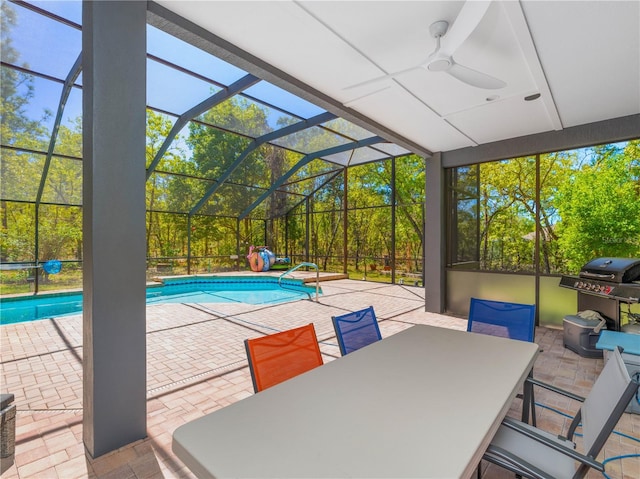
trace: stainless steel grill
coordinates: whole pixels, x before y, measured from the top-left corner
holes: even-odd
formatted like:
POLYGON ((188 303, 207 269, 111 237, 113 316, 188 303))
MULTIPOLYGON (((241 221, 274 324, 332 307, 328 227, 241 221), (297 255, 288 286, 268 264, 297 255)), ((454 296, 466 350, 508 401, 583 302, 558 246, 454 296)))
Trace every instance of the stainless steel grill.
POLYGON ((620 331, 620 303, 632 304, 640 302, 640 259, 634 258, 597 258, 584 265, 578 276, 562 276, 560 286, 578 291, 578 312, 588 309, 598 311, 607 321, 607 329, 620 331))
POLYGON ((597 279, 618 283, 628 283, 640 279, 640 259, 626 258, 599 258, 589 262, 583 266, 579 274, 580 278, 597 279))

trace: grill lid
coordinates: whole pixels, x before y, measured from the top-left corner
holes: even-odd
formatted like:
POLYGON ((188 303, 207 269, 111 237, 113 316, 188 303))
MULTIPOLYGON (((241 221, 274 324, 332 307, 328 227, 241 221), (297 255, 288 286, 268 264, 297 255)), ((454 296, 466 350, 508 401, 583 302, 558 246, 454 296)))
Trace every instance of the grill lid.
POLYGON ((640 279, 640 259, 634 258, 597 258, 584 265, 578 275, 582 278, 598 279, 618 283, 626 283, 635 281, 640 279))

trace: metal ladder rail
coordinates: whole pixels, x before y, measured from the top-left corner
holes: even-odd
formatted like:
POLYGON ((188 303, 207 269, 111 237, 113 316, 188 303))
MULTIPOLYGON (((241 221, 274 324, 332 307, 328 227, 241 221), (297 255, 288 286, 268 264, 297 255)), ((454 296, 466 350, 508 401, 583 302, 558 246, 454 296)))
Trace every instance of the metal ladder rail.
MULTIPOLYGON (((283 273, 278 277, 278 285, 283 288, 285 288, 281 284, 281 279, 285 276, 293 272, 301 267, 313 267, 316 271, 316 303, 319 299, 319 269, 317 265, 313 263, 303 262, 290 269, 283 273)), ((308 292, 310 298, 311 300, 311 296, 308 292)))

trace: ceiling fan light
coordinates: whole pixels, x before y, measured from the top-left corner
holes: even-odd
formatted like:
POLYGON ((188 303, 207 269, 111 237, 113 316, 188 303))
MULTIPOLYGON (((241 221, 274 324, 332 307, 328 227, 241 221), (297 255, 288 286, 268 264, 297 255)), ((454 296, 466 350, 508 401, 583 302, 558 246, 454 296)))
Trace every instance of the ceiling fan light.
POLYGON ((433 72, 444 71, 448 70, 451 66, 451 62, 447 59, 437 59, 435 60, 430 62, 427 67, 428 70, 433 72))

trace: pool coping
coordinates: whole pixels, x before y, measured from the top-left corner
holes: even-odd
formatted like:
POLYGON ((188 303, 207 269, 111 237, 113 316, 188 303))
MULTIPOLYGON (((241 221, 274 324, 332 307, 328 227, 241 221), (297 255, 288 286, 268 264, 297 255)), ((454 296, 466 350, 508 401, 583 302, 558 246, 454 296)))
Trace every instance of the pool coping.
MULTIPOLYGON (((278 278, 271 276, 245 275, 232 275, 199 274, 195 275, 164 276, 155 281, 147 281, 146 285, 146 289, 153 288, 160 288, 164 286, 172 286, 180 284, 186 284, 202 282, 211 282, 220 283, 241 281, 246 282, 253 281, 257 283, 278 283, 278 278)), ((71 296, 84 293, 80 287, 76 289, 67 289, 59 291, 41 291, 37 293, 20 293, 8 295, 0 295, 0 303, 8 303, 21 300, 52 297, 71 296)), ((304 285, 309 282, 303 278, 284 278, 280 281, 285 284, 308 287, 304 285)))
MULTIPOLYGON (((233 284, 238 285, 266 285, 305 294, 312 301, 313 287, 309 285, 301 278, 283 278, 270 275, 236 275, 198 274, 162 277, 162 282, 147 282, 145 290, 146 294, 146 302, 157 299, 154 292, 155 288, 168 288, 192 285, 203 290, 207 289, 206 285, 213 287, 233 284)), ((15 295, 8 297, 0 297, 0 310, 5 306, 7 315, 12 307, 31 307, 35 308, 49 306, 45 304, 37 304, 50 299, 59 299, 71 301, 75 304, 83 302, 83 289, 78 289, 62 291, 15 295), (35 305, 26 303, 36 301, 35 305), (20 305, 24 301, 24 306, 20 305)), ((81 314, 81 310, 76 312, 76 308, 72 311, 46 313, 48 316, 37 317, 29 319, 4 318, 4 322, 0 317, 0 326, 6 326, 12 324, 35 321, 48 318, 50 313, 53 317, 62 317, 75 314, 81 314)), ((322 289, 316 284, 315 292, 316 296, 322 293, 322 289)), ((194 301, 184 301, 185 305, 194 301)), ((172 294, 167 294, 163 296, 172 296, 172 294)))

